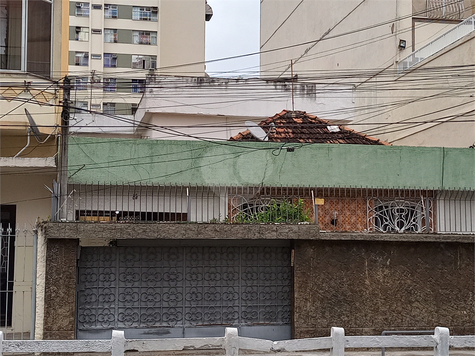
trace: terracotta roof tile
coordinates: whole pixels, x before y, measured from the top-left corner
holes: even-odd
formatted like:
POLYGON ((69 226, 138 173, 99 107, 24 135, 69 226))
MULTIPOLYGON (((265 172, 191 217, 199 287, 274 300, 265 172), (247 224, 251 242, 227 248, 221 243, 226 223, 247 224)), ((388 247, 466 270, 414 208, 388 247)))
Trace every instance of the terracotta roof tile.
MULTIPOLYGON (((355 131, 344 126, 338 125, 338 131, 330 131, 328 127, 337 126, 327 121, 301 111, 289 111, 285 110, 260 122, 259 125, 268 135, 268 142, 288 142, 311 143, 361 144, 372 145, 390 145, 388 143, 355 131)), ((248 129, 228 139, 231 141, 247 141, 251 142, 260 141, 251 134, 248 129)))

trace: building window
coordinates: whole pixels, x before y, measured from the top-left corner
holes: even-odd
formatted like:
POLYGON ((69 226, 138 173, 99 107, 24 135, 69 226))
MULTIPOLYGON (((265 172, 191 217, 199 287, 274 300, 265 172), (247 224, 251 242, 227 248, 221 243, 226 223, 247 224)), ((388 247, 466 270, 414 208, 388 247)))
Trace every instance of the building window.
POLYGON ((133 43, 136 44, 156 45, 157 43, 157 32, 141 31, 133 31, 133 43))
POLYGON ((156 7, 135 7, 134 5, 133 9, 132 18, 133 20, 152 21, 157 21, 158 19, 158 8, 156 7))
MULTIPOLYGON (((51 35, 52 1, 39 1, 0 0, 0 69, 26 71, 48 77, 51 75, 51 35), (28 16, 22 16, 22 13, 29 13, 34 15, 28 16), (29 35, 23 37, 26 33, 29 35)), ((74 30, 70 39, 74 40, 74 30)))
POLYGON ((102 34, 102 29, 91 29, 91 33, 94 34, 102 34))
POLYGON ((89 41, 89 28, 87 27, 76 27, 75 30, 75 40, 78 41, 89 41))
POLYGON ((114 19, 118 18, 118 6, 116 5, 105 4, 104 7, 104 16, 105 18, 114 19))
POLYGON ((86 90, 87 88, 88 81, 88 77, 76 77, 75 80, 75 89, 78 90, 86 90))
POLYGON ((77 2, 76 5, 75 15, 79 17, 89 17, 89 3, 83 2, 77 2))
POLYGON ((102 55, 100 54, 91 54, 91 59, 94 60, 100 60, 102 59, 102 55))
POLYGON ((114 115, 116 112, 116 104, 114 103, 103 103, 103 113, 106 114, 110 114, 114 115))
POLYGON ((107 68, 116 68, 117 66, 117 54, 105 53, 104 54, 104 67, 107 68))
POLYGON ((79 113, 83 113, 83 112, 88 110, 88 102, 86 101, 76 101, 74 105, 74 107, 75 111, 79 113))
POLYGON ((102 5, 98 4, 94 4, 93 3, 92 8, 96 10, 100 10, 102 9, 102 5))
POLYGON ((155 69, 157 66, 157 60, 156 56, 133 55, 132 55, 132 68, 137 69, 155 69))
POLYGON ((101 104, 91 104, 91 111, 98 112, 101 110, 101 104))
POLYGON ((117 43, 118 41, 118 34, 117 29, 104 29, 104 42, 109 43, 117 43))
POLYGON ((133 79, 132 82, 132 92, 135 93, 143 93, 145 89, 146 80, 144 79, 133 79))
POLYGON ((117 87, 116 80, 115 78, 104 78, 104 82, 103 91, 106 92, 115 92, 117 91, 117 87))
POLYGON ((88 66, 89 64, 89 53, 87 52, 76 52, 75 55, 75 65, 78 66, 88 66))

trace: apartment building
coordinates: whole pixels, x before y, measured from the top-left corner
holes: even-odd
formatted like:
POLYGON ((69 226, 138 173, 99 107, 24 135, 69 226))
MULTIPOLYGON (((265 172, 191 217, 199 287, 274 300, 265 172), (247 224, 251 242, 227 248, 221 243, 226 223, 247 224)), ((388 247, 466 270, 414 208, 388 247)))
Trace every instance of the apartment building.
MULTIPOLYGON (((296 83, 304 80, 330 84, 325 91, 335 97, 341 96, 341 84, 351 85, 352 105, 338 111, 355 129, 398 145, 468 147, 474 144, 475 124, 466 119, 473 107, 473 98, 468 90, 473 84, 473 68, 469 68, 475 61, 475 0, 344 0, 338 1, 262 0, 261 5, 261 77, 289 80, 292 75, 296 83)), ((331 113, 318 112, 317 115, 331 119, 331 113)))
MULTIPOLYGON (((143 0, 132 2, 124 0, 104 1, 93 0, 89 2, 69 1, 69 41, 68 70, 75 82, 74 90, 71 94, 78 121, 84 118, 82 114, 92 112, 87 120, 104 120, 104 116, 94 117, 98 112, 107 115, 126 115, 123 119, 130 120, 144 91, 146 78, 148 73, 170 74, 184 76, 205 76, 205 21, 211 20, 212 12, 211 7, 205 1, 187 0, 180 1, 166 0, 143 0)), ((76 130, 72 121, 72 131, 76 130)))

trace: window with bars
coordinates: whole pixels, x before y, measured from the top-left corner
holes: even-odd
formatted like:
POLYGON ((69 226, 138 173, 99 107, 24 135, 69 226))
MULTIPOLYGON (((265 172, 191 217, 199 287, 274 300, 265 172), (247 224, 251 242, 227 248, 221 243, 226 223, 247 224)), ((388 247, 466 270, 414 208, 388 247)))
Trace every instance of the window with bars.
POLYGON ((75 55, 75 65, 78 66, 88 66, 89 64, 89 53, 87 52, 76 52, 75 55))
POLYGON ((75 15, 79 17, 89 17, 90 4, 85 2, 77 2, 76 5, 75 15))
POLYGON ((104 54, 104 67, 109 68, 116 68, 117 66, 117 54, 105 53, 104 54))
POLYGON ((106 92, 115 92, 117 91, 117 87, 116 78, 104 78, 104 84, 103 91, 106 92))
POLYGON ((109 43, 117 43, 118 41, 118 33, 117 29, 104 29, 104 42, 109 43))
POLYGON ((138 7, 134 6, 133 8, 132 17, 133 20, 150 21, 158 21, 158 8, 156 7, 138 7))
POLYGON ((118 7, 117 5, 105 4, 104 7, 104 16, 105 18, 114 19, 118 18, 118 7))
POLYGON ((133 43, 135 44, 156 45, 157 43, 157 32, 143 31, 133 31, 133 43))

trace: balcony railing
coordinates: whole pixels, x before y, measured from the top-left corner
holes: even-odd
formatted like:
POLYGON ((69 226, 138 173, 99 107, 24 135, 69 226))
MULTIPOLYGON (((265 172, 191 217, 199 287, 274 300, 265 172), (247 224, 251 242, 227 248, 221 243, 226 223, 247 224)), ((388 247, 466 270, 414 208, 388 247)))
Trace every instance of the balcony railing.
POLYGON ((201 186, 161 185, 144 185, 138 184, 120 185, 98 184, 74 184, 68 186, 68 197, 65 205, 67 221, 126 223, 149 222, 258 224, 266 223, 303 224, 318 224, 322 231, 372 232, 397 233, 475 233, 475 191, 445 191, 414 189, 291 187, 201 186))
POLYGON ((471 16, 438 38, 419 49, 413 52, 407 57, 398 62, 398 72, 401 72, 412 67, 451 44, 474 31, 475 31, 475 15, 471 16))

